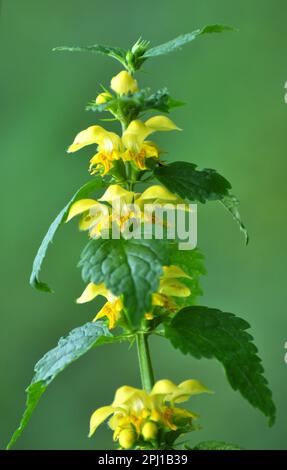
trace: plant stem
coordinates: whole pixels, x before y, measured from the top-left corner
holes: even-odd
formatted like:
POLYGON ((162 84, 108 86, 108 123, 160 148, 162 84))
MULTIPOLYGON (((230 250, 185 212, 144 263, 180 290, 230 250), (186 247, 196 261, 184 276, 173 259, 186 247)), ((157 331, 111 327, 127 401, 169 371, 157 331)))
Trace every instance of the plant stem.
POLYGON ((154 376, 151 361, 148 343, 148 338, 146 333, 137 333, 136 338, 138 355, 140 371, 142 386, 147 392, 150 392, 154 384, 154 376))

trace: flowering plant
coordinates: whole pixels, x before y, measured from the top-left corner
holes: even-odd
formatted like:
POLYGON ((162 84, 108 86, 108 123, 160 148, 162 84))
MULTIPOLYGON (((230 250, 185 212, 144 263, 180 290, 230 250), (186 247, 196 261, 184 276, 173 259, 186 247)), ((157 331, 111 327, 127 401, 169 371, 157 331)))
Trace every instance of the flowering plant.
MULTIPOLYGON (((151 48, 148 42, 140 39, 128 50, 100 45, 55 48, 64 51, 85 51, 107 55, 119 61, 124 69, 111 79, 110 89, 104 88, 86 109, 95 112, 108 112, 121 127, 121 135, 96 124, 78 133, 68 148, 68 153, 74 153, 89 145, 93 150, 89 164, 90 180, 79 189, 53 222, 44 238, 34 261, 30 282, 33 287, 44 292, 51 292, 50 287, 38 279, 40 270, 48 248, 60 226, 79 216, 79 229, 88 232, 89 240, 81 255, 80 265, 86 286, 77 303, 91 302, 99 296, 106 299, 104 306, 97 312, 92 313, 90 322, 75 329, 59 341, 58 345, 42 357, 35 367, 35 374, 27 390, 27 404, 23 417, 7 448, 11 448, 27 424, 43 393, 60 372, 92 348, 124 341, 137 346, 142 389, 124 385, 117 390, 112 404, 100 407, 91 415, 89 436, 93 436, 99 425, 107 419, 119 449, 172 449, 179 446, 178 438, 196 429, 197 414, 177 405, 198 393, 211 393, 206 386, 194 379, 189 379, 177 385, 167 378, 155 382, 148 341, 151 335, 164 337, 183 353, 198 358, 217 359, 224 367, 228 381, 233 389, 238 390, 247 401, 266 415, 271 425, 275 418, 275 407, 253 339, 247 331, 249 324, 237 316, 216 309, 198 305, 198 298, 201 294, 199 279, 205 272, 203 257, 198 248, 181 250, 178 237, 169 237, 170 222, 160 216, 162 209, 179 207, 181 216, 194 212, 193 204, 218 201, 228 210, 248 241, 247 231, 240 218, 237 199, 232 195, 230 183, 216 171, 211 169, 198 170, 196 164, 180 161, 167 164, 163 158, 163 152, 150 137, 157 133, 181 130, 167 115, 173 108, 184 104, 172 99, 166 87, 153 93, 148 89, 141 89, 134 75, 148 59, 171 53, 204 34, 233 30, 224 25, 209 25, 202 29, 186 34, 159 46, 151 48), (160 114, 149 117, 144 115, 155 111, 160 114), (160 231, 161 237, 154 236, 160 231)), ((199 449, 232 448, 231 445, 213 442, 197 445, 199 449)))

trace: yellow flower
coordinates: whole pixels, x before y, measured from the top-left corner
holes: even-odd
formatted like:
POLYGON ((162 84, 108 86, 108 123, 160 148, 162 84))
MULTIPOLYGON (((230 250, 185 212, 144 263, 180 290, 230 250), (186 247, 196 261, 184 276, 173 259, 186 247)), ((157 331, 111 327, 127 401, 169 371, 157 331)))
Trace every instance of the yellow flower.
POLYGON ((125 95, 129 93, 134 93, 139 90, 138 89, 137 81, 126 71, 124 70, 117 74, 116 76, 112 78, 111 83, 111 89, 120 95, 125 95))
POLYGON ((178 386, 169 380, 161 380, 156 382, 150 393, 143 390, 127 386, 120 387, 116 392, 114 400, 112 404, 98 409, 92 414, 90 422, 90 431, 89 436, 91 437, 100 425, 112 415, 108 422, 109 426, 114 432, 114 440, 118 440, 121 447, 126 449, 131 448, 140 443, 141 440, 148 441, 156 439, 161 429, 161 436, 172 430, 178 430, 184 432, 186 428, 190 429, 194 419, 199 416, 185 409, 176 407, 175 404, 181 402, 186 401, 193 395, 201 393, 211 393, 208 389, 197 380, 187 380, 179 384, 178 386))
POLYGON ((92 173, 100 168, 103 168, 103 175, 107 173, 113 166, 112 161, 120 158, 120 154, 122 149, 121 138, 115 133, 107 131, 103 127, 95 125, 88 128, 78 133, 73 142, 68 149, 68 153, 72 153, 77 151, 88 145, 94 144, 98 144, 98 152, 92 158, 90 162, 91 163, 90 168, 92 173))

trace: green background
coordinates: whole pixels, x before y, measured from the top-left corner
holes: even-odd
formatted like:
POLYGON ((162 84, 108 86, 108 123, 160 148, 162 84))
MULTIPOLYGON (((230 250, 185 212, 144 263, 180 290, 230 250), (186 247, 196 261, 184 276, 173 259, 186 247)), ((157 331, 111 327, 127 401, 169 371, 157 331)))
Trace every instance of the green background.
MULTIPOLYGON (((94 305, 77 306, 74 301, 84 288, 76 265, 80 251, 86 242, 86 234, 78 234, 76 222, 62 228, 50 252, 41 277, 52 285, 57 293, 50 295, 34 291, 28 283, 32 260, 49 223, 78 187, 88 179, 87 166, 91 148, 69 157, 65 151, 77 132, 96 122, 98 116, 83 111, 85 104, 99 92, 99 83, 108 85, 110 78, 122 68, 109 58, 86 54, 51 53, 52 46, 63 45, 103 43, 128 47, 141 35, 155 45, 206 24, 219 22, 236 26, 241 32, 206 36, 187 46, 181 52, 149 61, 138 77, 141 86, 168 87, 173 97, 187 102, 187 106, 174 111, 173 118, 185 132, 158 136, 156 141, 168 151, 170 160, 184 159, 205 167, 216 168, 232 182, 234 190, 241 200, 241 210, 251 235, 250 245, 246 248, 235 224, 224 210, 215 203, 199 207, 199 246, 205 252, 208 275, 204 280, 204 304, 239 314, 250 322, 278 408, 278 418, 274 428, 268 428, 266 419, 229 387, 219 364, 214 361, 199 361, 183 356, 166 342, 157 338, 151 344, 157 378, 170 378, 177 382, 192 377, 198 378, 217 393, 212 396, 195 397, 190 403, 190 409, 200 413, 202 430, 192 435, 193 442, 211 439, 232 441, 250 449, 287 448, 286 413, 287 366, 284 362, 284 345, 287 340, 286 309, 286 139, 287 106, 284 102, 284 84, 287 79, 286 56, 286 26, 287 4, 285 0, 184 0, 146 1, 90 0, 8 0, 2 2, 0 41, 1 53, 1 203, 1 321, 0 338, 1 376, 0 399, 0 448, 4 446, 18 422, 24 406, 24 390, 31 378, 34 364, 44 353, 55 345, 59 337, 92 318, 98 308, 94 305)), ((110 403, 116 388, 123 384, 140 385, 135 350, 128 351, 126 344, 103 347, 92 352, 70 367, 51 385, 16 448, 23 449, 109 449, 111 434, 104 425, 93 440, 87 440, 89 416, 95 408, 110 403)))

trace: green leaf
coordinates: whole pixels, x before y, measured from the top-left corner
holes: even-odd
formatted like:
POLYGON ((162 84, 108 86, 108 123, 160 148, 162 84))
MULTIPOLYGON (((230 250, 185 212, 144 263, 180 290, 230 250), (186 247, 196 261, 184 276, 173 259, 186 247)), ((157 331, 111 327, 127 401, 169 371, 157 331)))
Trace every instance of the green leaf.
POLYGON ((247 322, 230 313, 226 313, 219 310, 200 306, 183 308, 166 327, 166 335, 170 340, 175 348, 180 349, 182 353, 189 354, 198 359, 203 358, 215 358, 223 364, 230 384, 234 390, 239 390, 243 397, 248 400, 250 404, 262 411, 269 419, 270 426, 274 423, 276 410, 272 399, 272 395, 267 382, 263 374, 264 370, 260 359, 257 354, 257 349, 253 342, 252 336, 246 331, 250 326, 247 322))
POLYGON ((160 240, 132 239, 128 240, 122 239, 98 239, 96 240, 91 240, 83 251, 79 265, 82 267, 82 277, 85 282, 92 282, 96 284, 104 283, 109 290, 116 296, 123 296, 123 302, 126 309, 129 321, 134 328, 138 327, 142 318, 145 313, 149 312, 151 305, 151 295, 159 288, 159 279, 162 274, 162 265, 169 265, 169 259, 167 245, 164 241, 160 240))
POLYGON ((170 244, 170 264, 178 266, 187 274, 191 277, 191 279, 181 278, 180 282, 185 284, 190 290, 192 294, 188 297, 180 298, 176 298, 176 303, 182 307, 195 304, 199 296, 203 294, 202 290, 200 286, 200 276, 206 274, 206 270, 204 264, 204 258, 202 254, 199 249, 187 250, 179 250, 176 244, 170 244))
POLYGON ((242 450, 242 448, 234 444, 218 441, 207 441, 199 443, 191 450, 222 450, 226 451, 231 450, 242 450))
POLYGON ((189 43, 198 37, 205 34, 214 33, 219 33, 227 31, 235 31, 233 27, 217 24, 212 25, 208 25, 200 29, 194 31, 190 33, 180 35, 174 39, 167 42, 158 46, 148 49, 143 56, 145 58, 154 57, 167 54, 174 51, 181 49, 185 45, 189 43))
POLYGON ((52 243, 54 236, 58 229, 66 220, 69 210, 70 206, 76 201, 82 198, 84 198, 89 194, 94 191, 105 186, 105 185, 101 179, 95 177, 90 181, 83 186, 77 191, 69 202, 62 210, 57 216, 53 222, 50 226, 39 248, 33 263, 32 272, 30 278, 30 284, 35 288, 42 291, 47 292, 53 292, 51 288, 46 284, 39 280, 39 274, 50 243, 52 243))
POLYGON ((118 61, 123 65, 126 66, 125 58, 126 56, 126 51, 121 48, 95 44, 96 45, 80 46, 61 46, 53 48, 53 51, 58 52, 90 52, 102 55, 110 56, 118 61))
POLYGON ((198 201, 202 203, 214 200, 220 201, 230 213, 244 235, 246 244, 247 244, 249 239, 247 230, 242 221, 238 209, 238 202, 236 198, 229 193, 231 186, 227 180, 213 169, 206 169, 199 171, 196 165, 188 162, 175 162, 170 164, 156 167, 154 171, 155 177, 172 192, 177 194, 183 198, 192 201, 198 201))
POLYGON ((238 199, 234 196, 233 195, 230 195, 226 196, 220 201, 230 214, 238 225, 240 229, 244 236, 246 245, 249 243, 249 235, 247 230, 241 219, 241 217, 238 209, 239 203, 238 199))
POLYGON ((27 389, 27 397, 26 408, 19 426, 13 435, 7 447, 7 451, 13 446, 22 433, 28 422, 41 397, 49 385, 56 377, 60 373, 70 364, 78 359, 93 348, 106 343, 116 342, 124 340, 122 336, 114 337, 103 322, 98 321, 94 323, 88 323, 71 331, 68 336, 60 339, 58 345, 43 356, 35 367, 35 373, 31 383, 27 389))

